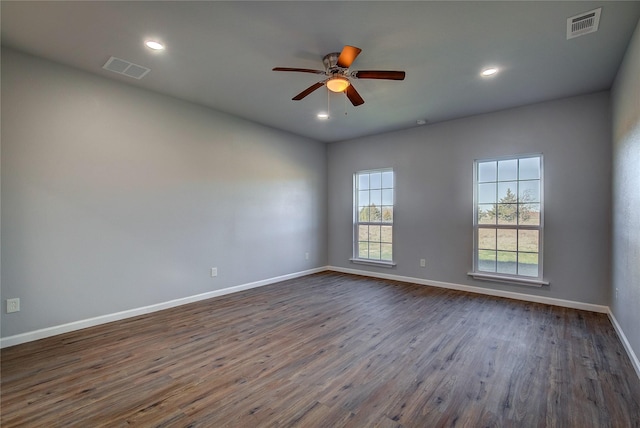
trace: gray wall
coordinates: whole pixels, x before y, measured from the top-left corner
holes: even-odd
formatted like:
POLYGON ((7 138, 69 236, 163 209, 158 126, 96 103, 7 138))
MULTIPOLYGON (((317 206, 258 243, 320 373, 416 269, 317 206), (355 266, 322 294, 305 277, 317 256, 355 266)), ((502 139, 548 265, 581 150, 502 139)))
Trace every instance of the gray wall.
POLYGON ((612 299, 611 309, 636 355, 640 357, 640 22, 639 22, 615 81, 612 91, 613 131, 613 190, 612 299))
POLYGON ((333 266, 532 294, 602 305, 609 305, 610 259, 611 145, 609 92, 602 92, 477 116, 381 135, 331 144, 328 150, 329 175, 329 264, 333 266), (541 152, 544 156, 545 201, 544 276, 551 286, 541 288, 478 281, 466 276, 472 265, 472 171, 474 159, 541 152), (379 167, 394 167, 397 180, 395 231, 395 268, 372 267, 349 263, 352 246, 352 174, 357 171, 379 167), (426 258, 427 268, 419 268, 420 258, 426 258))
POLYGON ((325 145, 207 109, 12 51, 2 49, 2 206, 2 299, 20 297, 22 312, 2 315, 2 337, 185 297, 326 265, 326 150, 325 145), (209 268, 216 266, 220 275, 212 280, 209 268))
MULTIPOLYGON (((2 49, 2 298, 21 297, 22 312, 2 315, 2 337, 171 300, 326 265, 393 274, 606 305, 612 300, 616 315, 629 335, 638 323, 638 250, 637 221, 639 206, 619 197, 615 202, 629 209, 616 221, 614 248, 627 259, 614 263, 613 276, 621 295, 616 301, 610 290, 611 130, 609 92, 602 92, 338 143, 328 146, 178 100, 135 88, 9 50, 2 49), (465 274, 471 269, 472 227, 472 165, 475 158, 542 152, 545 157, 545 278, 552 283, 543 289, 473 280, 465 274), (391 166, 397 171, 396 268, 390 269, 351 264, 352 173, 359 170, 391 166), (219 267, 218 279, 209 278, 209 267, 219 267), (427 259, 427 268, 419 268, 419 258, 427 259)), ((617 189, 627 182, 638 188, 634 162, 638 165, 638 34, 637 30, 613 96, 616 118, 614 155, 617 189)), ((636 353, 640 339, 633 337, 636 353)))

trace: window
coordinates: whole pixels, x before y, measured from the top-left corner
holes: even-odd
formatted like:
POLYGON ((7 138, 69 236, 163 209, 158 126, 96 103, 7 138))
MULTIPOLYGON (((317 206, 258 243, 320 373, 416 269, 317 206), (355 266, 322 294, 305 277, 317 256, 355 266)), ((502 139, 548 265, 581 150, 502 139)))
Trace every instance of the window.
POLYGON ((472 276, 481 279, 504 280, 539 285, 546 284, 542 279, 543 180, 542 155, 531 155, 505 159, 481 160, 475 162, 474 177, 474 263, 472 276))
POLYGON ((393 229, 394 207, 394 173, 392 169, 379 169, 381 170, 362 171, 354 174, 354 245, 352 262, 366 262, 387 265, 393 265, 393 229))

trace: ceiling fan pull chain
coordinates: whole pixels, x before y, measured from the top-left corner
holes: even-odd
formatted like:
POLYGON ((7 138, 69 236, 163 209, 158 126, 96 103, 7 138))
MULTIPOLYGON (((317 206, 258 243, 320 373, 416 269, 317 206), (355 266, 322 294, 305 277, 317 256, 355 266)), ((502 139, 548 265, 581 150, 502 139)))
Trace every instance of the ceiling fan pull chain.
POLYGON ((327 114, 329 119, 331 117, 330 112, 330 95, 331 91, 327 88, 327 114))

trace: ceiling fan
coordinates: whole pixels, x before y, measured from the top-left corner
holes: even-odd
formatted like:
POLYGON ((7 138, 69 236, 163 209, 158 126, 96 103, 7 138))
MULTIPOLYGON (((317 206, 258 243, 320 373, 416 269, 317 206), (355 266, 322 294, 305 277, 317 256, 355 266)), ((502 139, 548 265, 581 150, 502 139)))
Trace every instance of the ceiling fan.
POLYGON ((364 103, 363 99, 351 83, 350 79, 371 79, 394 80, 404 80, 405 76, 405 71, 392 71, 370 70, 350 71, 349 68, 362 50, 356 47, 347 45, 341 51, 327 54, 323 59, 325 70, 319 70, 298 68, 278 67, 273 68, 273 71, 278 71, 299 72, 317 74, 327 76, 327 78, 312 85, 291 99, 294 100, 301 100, 316 90, 325 85, 330 91, 337 92, 344 92, 354 106, 358 106, 364 103))

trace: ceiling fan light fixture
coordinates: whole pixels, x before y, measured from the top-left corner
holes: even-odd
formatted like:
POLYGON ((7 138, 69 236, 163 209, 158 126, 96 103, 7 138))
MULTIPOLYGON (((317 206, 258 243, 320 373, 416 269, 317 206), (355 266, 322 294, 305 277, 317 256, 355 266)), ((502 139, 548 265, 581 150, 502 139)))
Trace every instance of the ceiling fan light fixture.
POLYGON ((327 88, 331 91, 337 93, 344 92, 350 84, 349 80, 347 78, 340 76, 335 76, 328 80, 326 83, 327 88))

